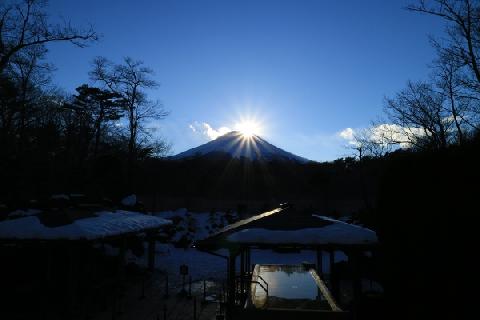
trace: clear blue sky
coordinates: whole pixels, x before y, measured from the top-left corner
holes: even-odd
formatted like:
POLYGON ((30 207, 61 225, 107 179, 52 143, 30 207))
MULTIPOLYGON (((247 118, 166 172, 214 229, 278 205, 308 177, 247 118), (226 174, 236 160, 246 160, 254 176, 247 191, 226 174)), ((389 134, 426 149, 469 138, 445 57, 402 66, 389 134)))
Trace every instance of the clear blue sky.
POLYGON ((205 135, 191 129, 190 124, 197 128, 203 123, 208 123, 214 129, 224 126, 232 128, 240 117, 254 117, 263 124, 263 137, 279 147, 312 160, 330 160, 346 155, 345 142, 337 133, 349 127, 358 128, 367 126, 382 114, 383 97, 402 89, 408 79, 416 80, 425 79, 429 72, 427 65, 436 56, 428 41, 428 34, 440 35, 443 29, 441 22, 431 17, 410 13, 401 8, 415 0, 318 1, 242 0, 233 1, 175 0, 116 0, 90 0, 78 1, 50 0, 49 11, 52 16, 63 16, 77 25, 93 24, 96 30, 103 35, 100 41, 85 49, 79 49, 66 44, 50 45, 49 59, 58 67, 53 78, 55 83, 69 92, 79 85, 88 81, 91 60, 96 56, 101 55, 119 63, 124 55, 142 60, 155 71, 155 78, 162 86, 150 93, 151 97, 162 101, 172 115, 158 124, 162 135, 173 143, 173 154, 209 141, 205 135))

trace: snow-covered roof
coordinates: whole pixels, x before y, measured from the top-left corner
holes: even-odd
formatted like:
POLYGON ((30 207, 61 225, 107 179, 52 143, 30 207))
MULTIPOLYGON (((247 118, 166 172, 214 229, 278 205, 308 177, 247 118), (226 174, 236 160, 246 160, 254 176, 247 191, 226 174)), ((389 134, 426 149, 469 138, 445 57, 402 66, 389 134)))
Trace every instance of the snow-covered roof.
POLYGON ((34 239, 57 240, 92 240, 105 238, 124 234, 141 232, 146 230, 155 229, 172 223, 170 221, 157 217, 134 212, 118 210, 114 212, 110 211, 105 211, 97 212, 89 217, 75 220, 68 224, 52 227, 45 226, 37 215, 30 215, 15 219, 0 221, 0 240, 11 239, 34 240, 34 239))
POLYGON ((305 228, 292 230, 271 230, 263 228, 258 228, 244 229, 226 236, 228 241, 246 244, 290 244, 313 245, 338 244, 369 244, 376 243, 378 240, 375 232, 369 229, 324 217, 313 215, 319 219, 325 219, 332 222, 332 223, 322 227, 305 228))
POLYGON ((348 223, 323 216, 317 215, 303 211, 298 211, 292 208, 278 209, 244 220, 238 222, 233 226, 227 227, 218 233, 206 239, 199 241, 198 246, 208 248, 221 246, 222 247, 234 245, 285 246, 295 245, 307 247, 330 246, 346 246, 373 245, 377 243, 378 239, 376 233, 372 230, 361 226, 348 223))

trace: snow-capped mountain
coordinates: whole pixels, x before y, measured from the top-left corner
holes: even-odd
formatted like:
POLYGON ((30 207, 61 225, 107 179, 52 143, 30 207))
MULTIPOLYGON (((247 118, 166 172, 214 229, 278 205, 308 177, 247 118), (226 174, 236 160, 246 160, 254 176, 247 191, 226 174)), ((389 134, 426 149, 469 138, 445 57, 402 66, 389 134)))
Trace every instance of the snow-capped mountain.
POLYGON ((303 163, 308 162, 309 160, 286 151, 271 144, 259 136, 254 135, 246 139, 239 131, 232 131, 209 142, 181 153, 180 153, 173 157, 175 159, 190 158, 188 157, 211 155, 215 154, 226 153, 236 158, 244 157, 253 160, 288 160, 303 163))

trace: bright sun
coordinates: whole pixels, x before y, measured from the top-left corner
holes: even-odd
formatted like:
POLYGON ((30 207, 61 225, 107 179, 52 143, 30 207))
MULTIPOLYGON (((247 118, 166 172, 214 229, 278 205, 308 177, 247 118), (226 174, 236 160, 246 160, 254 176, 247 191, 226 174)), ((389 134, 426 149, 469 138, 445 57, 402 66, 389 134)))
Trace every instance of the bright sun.
POLYGON ((256 122, 251 120, 245 120, 240 122, 235 125, 235 129, 240 132, 243 136, 243 137, 248 138, 253 137, 251 136, 256 135, 260 134, 261 129, 260 125, 256 122))

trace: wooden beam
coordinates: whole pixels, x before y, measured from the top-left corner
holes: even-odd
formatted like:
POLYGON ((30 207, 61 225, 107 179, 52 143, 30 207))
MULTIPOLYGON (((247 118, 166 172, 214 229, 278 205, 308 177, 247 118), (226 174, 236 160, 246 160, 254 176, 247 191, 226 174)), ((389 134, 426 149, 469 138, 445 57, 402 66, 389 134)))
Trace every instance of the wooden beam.
POLYGON ((322 280, 321 278, 314 269, 310 269, 309 271, 318 287, 330 306, 333 311, 342 311, 342 310, 337 304, 334 297, 333 296, 330 292, 325 284, 322 280))

